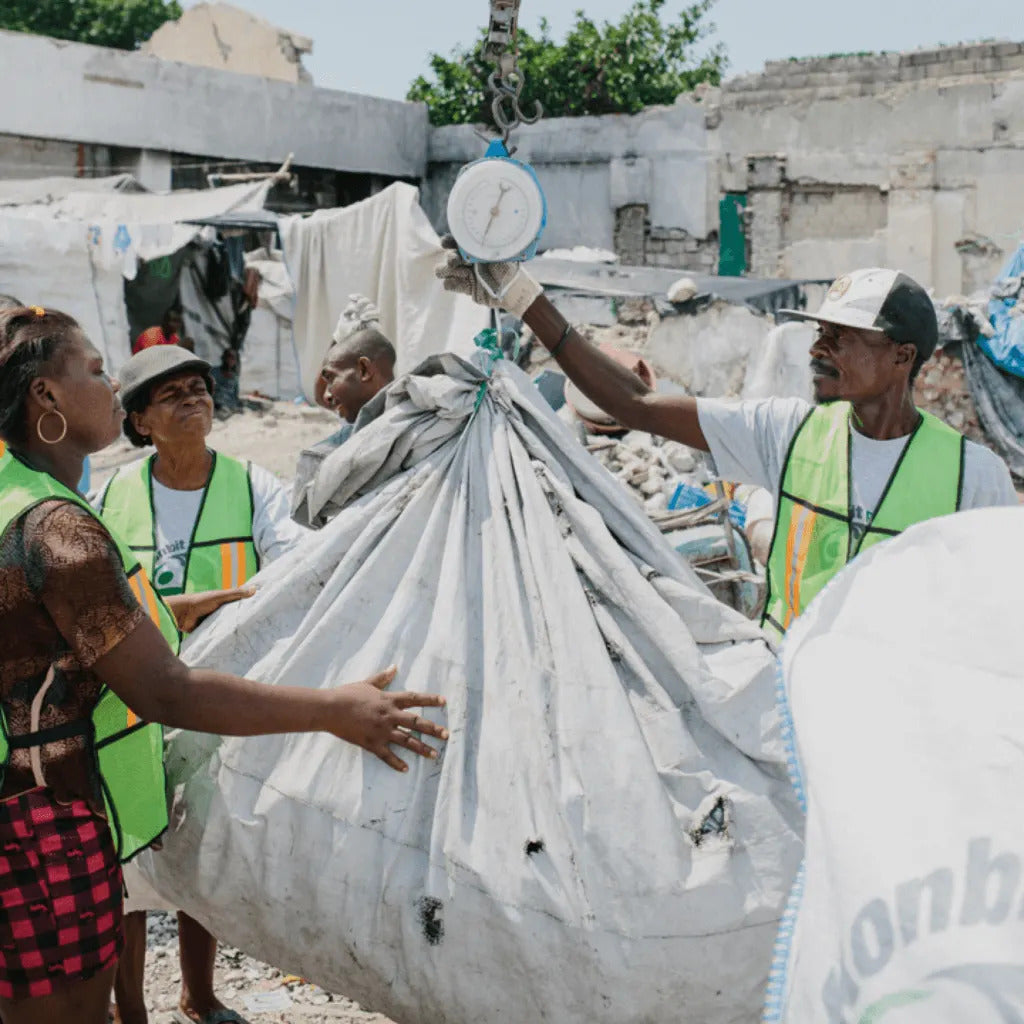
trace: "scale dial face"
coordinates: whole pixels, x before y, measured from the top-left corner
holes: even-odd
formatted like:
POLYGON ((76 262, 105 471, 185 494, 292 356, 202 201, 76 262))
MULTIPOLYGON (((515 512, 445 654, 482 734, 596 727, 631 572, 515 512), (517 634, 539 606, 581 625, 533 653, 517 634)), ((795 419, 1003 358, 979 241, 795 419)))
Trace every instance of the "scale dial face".
POLYGON ((514 259, 528 250, 540 233, 544 219, 544 201, 538 184, 533 175, 517 162, 501 158, 485 158, 470 165, 461 173, 449 195, 447 213, 449 228, 463 252, 479 262, 499 262, 514 259))

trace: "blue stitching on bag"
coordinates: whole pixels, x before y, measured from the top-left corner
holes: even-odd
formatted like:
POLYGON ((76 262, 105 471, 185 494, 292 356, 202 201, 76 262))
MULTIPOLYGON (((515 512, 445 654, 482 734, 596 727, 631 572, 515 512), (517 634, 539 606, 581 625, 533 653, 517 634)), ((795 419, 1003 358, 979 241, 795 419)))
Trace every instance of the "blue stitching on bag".
MULTIPOLYGON (((806 874, 806 861, 802 860, 792 887, 778 930, 761 1019, 762 1024, 782 1024, 788 987, 790 962, 796 925, 805 890, 806 874)), ((776 667, 776 698, 781 721, 780 730, 785 748, 787 773, 805 817, 808 810, 805 784, 796 747, 795 727, 786 691, 782 656, 792 633, 787 633, 783 639, 778 653, 776 667)), ((848 570, 847 565, 837 573, 818 594, 813 603, 820 603, 848 570)))

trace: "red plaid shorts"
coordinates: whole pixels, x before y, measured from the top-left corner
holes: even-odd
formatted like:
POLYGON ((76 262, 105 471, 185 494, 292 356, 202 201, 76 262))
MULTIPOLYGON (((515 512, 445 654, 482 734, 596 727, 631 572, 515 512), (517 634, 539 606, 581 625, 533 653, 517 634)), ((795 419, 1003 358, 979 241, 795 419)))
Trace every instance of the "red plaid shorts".
POLYGON ((79 799, 68 805, 57 803, 46 789, 36 789, 0 803, 0 997, 17 1000, 45 996, 92 977, 115 963, 122 946, 122 876, 108 824, 79 799))

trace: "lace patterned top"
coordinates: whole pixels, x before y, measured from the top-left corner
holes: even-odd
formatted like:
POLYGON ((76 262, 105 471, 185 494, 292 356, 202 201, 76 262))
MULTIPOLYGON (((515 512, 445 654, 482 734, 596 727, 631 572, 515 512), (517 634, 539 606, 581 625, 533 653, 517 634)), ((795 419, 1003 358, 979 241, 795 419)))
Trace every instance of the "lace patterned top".
MULTIPOLYGON (((117 549, 105 528, 88 512, 68 500, 48 500, 15 520, 0 538, 0 697, 11 736, 30 732, 31 704, 53 663, 57 672, 43 702, 39 728, 51 728, 90 715, 103 686, 91 667, 130 634, 146 616, 131 592, 117 549)), ((46 782, 59 800, 83 798, 102 809, 95 774, 82 736, 46 744, 42 749, 42 766, 46 782)), ((4 798, 35 786, 28 749, 12 750, 0 795, 4 798)))

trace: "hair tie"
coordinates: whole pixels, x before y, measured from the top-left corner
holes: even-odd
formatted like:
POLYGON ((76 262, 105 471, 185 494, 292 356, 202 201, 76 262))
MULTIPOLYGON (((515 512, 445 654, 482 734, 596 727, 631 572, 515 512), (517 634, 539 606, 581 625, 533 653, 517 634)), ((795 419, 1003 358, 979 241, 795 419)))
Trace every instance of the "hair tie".
POLYGON ((35 305, 33 306, 29 307, 35 314, 39 318, 43 318, 46 314, 45 308, 35 305))

